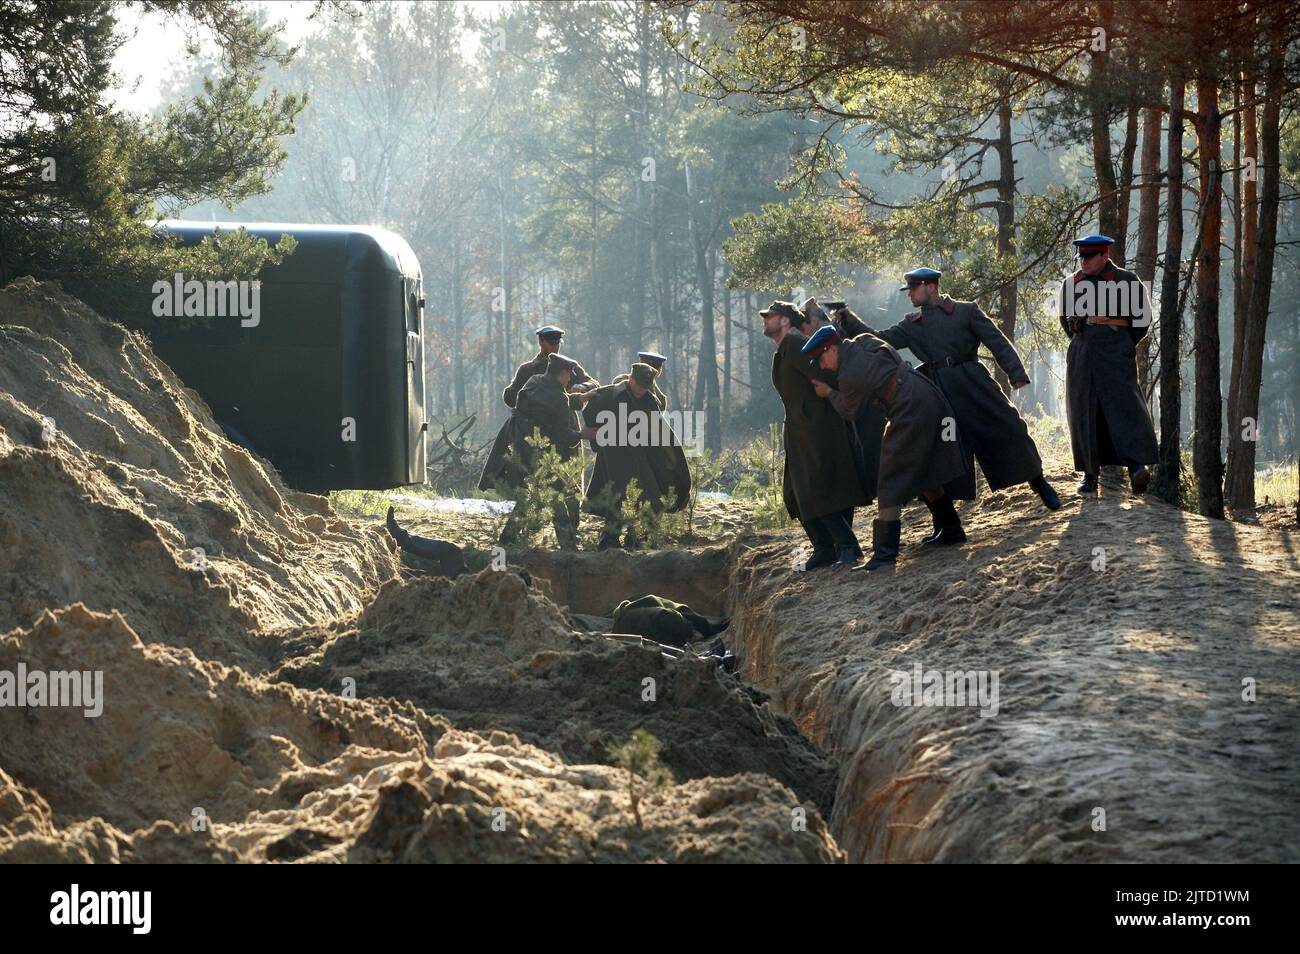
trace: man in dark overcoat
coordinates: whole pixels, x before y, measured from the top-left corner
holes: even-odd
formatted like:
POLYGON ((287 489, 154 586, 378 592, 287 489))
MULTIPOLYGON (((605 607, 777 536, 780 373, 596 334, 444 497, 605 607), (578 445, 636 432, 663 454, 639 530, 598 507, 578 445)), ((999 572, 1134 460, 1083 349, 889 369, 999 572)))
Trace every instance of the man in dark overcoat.
POLYGON ((852 566, 862 553, 852 527, 853 509, 867 503, 847 429, 827 403, 817 397, 812 385, 816 375, 810 360, 799 352, 806 338, 795 329, 804 317, 794 303, 778 300, 759 313, 764 323, 764 334, 777 345, 772 367, 772 380, 785 408, 784 432, 785 468, 783 475, 783 498, 789 515, 801 523, 814 549, 804 568, 809 570, 833 564, 852 566))
MULTIPOLYGON (((856 453, 860 479, 869 504, 876 499, 880 461, 880 452, 885 424, 883 413, 870 402, 864 402, 857 418, 845 424, 850 428, 851 443, 856 453)), ((806 337, 811 336, 818 328, 829 325, 835 327, 845 339, 870 330, 840 302, 828 303, 840 306, 833 321, 831 313, 814 298, 809 297, 800 307, 806 321, 797 329, 806 337), (851 331, 846 333, 845 322, 851 331)), ((833 386, 833 375, 827 375, 822 379, 833 386)))
POLYGON ((1113 239, 1103 235, 1093 235, 1074 240, 1081 268, 1062 283, 1059 312, 1061 324, 1070 340, 1066 368, 1067 413, 1075 467, 1085 475, 1078 487, 1079 494, 1096 494, 1101 466, 1120 465, 1127 467, 1133 492, 1143 493, 1152 479, 1148 467, 1159 459, 1155 428, 1137 377, 1136 344, 1147 334, 1150 323, 1150 299, 1146 287, 1133 272, 1119 268, 1108 258, 1113 239))
MULTIPOLYGON (((512 381, 503 392, 503 401, 508 407, 515 408, 519 391, 531 377, 546 372, 549 355, 559 353, 565 330, 551 325, 547 325, 536 329, 535 334, 538 341, 539 352, 532 359, 519 365, 512 381)), ((577 361, 572 361, 570 390, 578 392, 596 387, 599 383, 589 376, 577 361)))
MULTIPOLYGON (((978 358, 979 345, 985 344, 1016 390, 1030 383, 1015 347, 974 301, 957 301, 939 291, 941 271, 922 267, 907 273, 902 289, 918 309, 893 326, 875 333, 896 349, 908 349, 923 362, 919 370, 939 387, 953 409, 959 441, 967 464, 967 476, 962 485, 948 488, 949 494, 957 499, 973 499, 975 492, 973 461, 977 460, 992 491, 1027 482, 1049 510, 1060 509, 1060 497, 1043 476, 1042 460, 1023 419, 978 358)), ((935 516, 935 535, 940 524, 935 516)))
POLYGON ((895 564, 900 544, 902 506, 917 496, 923 496, 941 521, 940 544, 959 543, 967 539, 951 498, 944 493, 943 486, 963 473, 966 466, 958 442, 947 434, 944 419, 953 413, 941 391, 926 378, 911 369, 888 343, 868 333, 846 341, 833 326, 820 328, 801 348, 802 353, 818 362, 820 368, 837 376, 834 390, 819 380, 814 389, 844 420, 854 420, 864 402, 876 402, 888 419, 882 445, 878 491, 879 503, 877 519, 873 523, 873 554, 870 561, 853 569, 875 570, 895 564))
MULTIPOLYGON (((546 373, 530 376, 519 391, 514 410, 499 432, 486 462, 478 485, 481 490, 493 489, 515 496, 516 505, 501 534, 500 543, 504 546, 513 544, 518 535, 527 496, 525 487, 536 467, 538 451, 529 441, 536 431, 565 461, 574 456, 581 439, 581 431, 576 428, 576 413, 594 392, 568 393, 577 363, 558 353, 548 354, 546 373)), ((557 539, 562 549, 576 549, 579 509, 578 499, 557 477, 552 488, 563 495, 562 502, 553 506, 552 517, 557 539)))
POLYGON ((661 414, 658 401, 653 392, 655 372, 652 366, 639 362, 631 365, 630 374, 619 381, 592 391, 583 411, 584 436, 591 439, 597 457, 585 493, 588 509, 605 517, 605 525, 598 549, 625 547, 633 550, 638 544, 636 529, 624 522, 622 508, 631 480, 635 480, 645 502, 657 513, 663 511, 666 499, 669 512, 681 509, 689 499, 692 479, 682 446, 661 414))

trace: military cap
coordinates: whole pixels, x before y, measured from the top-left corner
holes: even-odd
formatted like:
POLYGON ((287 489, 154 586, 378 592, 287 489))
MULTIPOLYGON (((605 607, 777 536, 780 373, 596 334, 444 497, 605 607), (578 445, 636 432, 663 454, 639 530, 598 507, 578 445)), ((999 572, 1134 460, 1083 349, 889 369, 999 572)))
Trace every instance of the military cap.
POLYGON ((1076 248, 1076 254, 1090 254, 1100 252, 1108 252, 1111 245, 1116 241, 1112 237, 1097 234, 1075 239, 1071 242, 1076 248))
POLYGON ((761 317, 766 318, 771 314, 781 315, 790 319, 793 323, 800 324, 804 321, 804 317, 798 306, 791 302, 778 300, 774 300, 768 308, 759 312, 761 317))
POLYGON ((644 388, 649 389, 653 385, 655 377, 655 370, 651 365, 639 362, 631 365, 631 378, 639 385, 644 388))
POLYGON ((655 352, 645 351, 641 351, 637 353, 639 361, 650 366, 656 370, 662 368, 663 364, 668 360, 666 356, 655 352))
POLYGON ((547 356, 547 373, 557 376, 564 371, 571 371, 578 366, 577 362, 559 353, 553 353, 547 356))
POLYGON ((535 333, 537 337, 550 340, 562 338, 565 333, 563 329, 551 325, 547 325, 536 329, 535 333))
POLYGON ((828 325, 820 328, 804 343, 800 350, 801 353, 815 360, 827 349, 842 340, 842 335, 832 326, 828 325))
POLYGON ((930 282, 938 282, 943 272, 927 267, 921 267, 908 272, 903 276, 906 284, 900 287, 899 291, 904 291, 922 284, 930 282))

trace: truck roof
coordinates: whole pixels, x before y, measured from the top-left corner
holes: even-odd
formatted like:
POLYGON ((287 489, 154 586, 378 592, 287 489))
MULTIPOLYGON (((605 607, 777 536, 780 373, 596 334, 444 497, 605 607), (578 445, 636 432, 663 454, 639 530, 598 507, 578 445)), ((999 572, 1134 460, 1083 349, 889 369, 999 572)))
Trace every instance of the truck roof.
POLYGON ((196 221, 179 219, 155 221, 154 226, 175 234, 186 244, 195 244, 216 231, 233 232, 243 228, 250 234, 274 244, 284 234, 292 235, 298 242, 297 250, 281 266, 273 267, 279 277, 289 280, 315 275, 328 275, 336 278, 348 268, 364 265, 414 277, 420 274, 419 262, 409 244, 398 234, 377 226, 286 223, 196 221))

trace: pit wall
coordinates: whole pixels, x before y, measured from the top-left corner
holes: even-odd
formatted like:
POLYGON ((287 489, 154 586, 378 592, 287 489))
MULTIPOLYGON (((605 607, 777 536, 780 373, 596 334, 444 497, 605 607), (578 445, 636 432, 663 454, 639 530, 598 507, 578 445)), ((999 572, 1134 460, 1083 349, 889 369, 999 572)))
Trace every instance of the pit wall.
POLYGON ((569 552, 553 550, 530 550, 519 562, 558 605, 566 605, 574 613, 609 616, 620 601, 652 594, 689 605, 694 611, 709 615, 725 615, 728 577, 732 560, 728 548, 719 546, 696 551, 625 551, 618 549, 595 552, 569 552))

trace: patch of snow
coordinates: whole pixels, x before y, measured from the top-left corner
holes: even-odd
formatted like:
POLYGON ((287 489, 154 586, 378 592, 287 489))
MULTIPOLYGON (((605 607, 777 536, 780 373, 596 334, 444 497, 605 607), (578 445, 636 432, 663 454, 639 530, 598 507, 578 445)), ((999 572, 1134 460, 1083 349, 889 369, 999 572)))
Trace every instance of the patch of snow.
POLYGON ((515 501, 497 501, 474 498, 432 498, 395 494, 389 494, 388 499, 394 503, 400 503, 412 509, 478 515, 500 516, 511 513, 515 506, 515 501))

